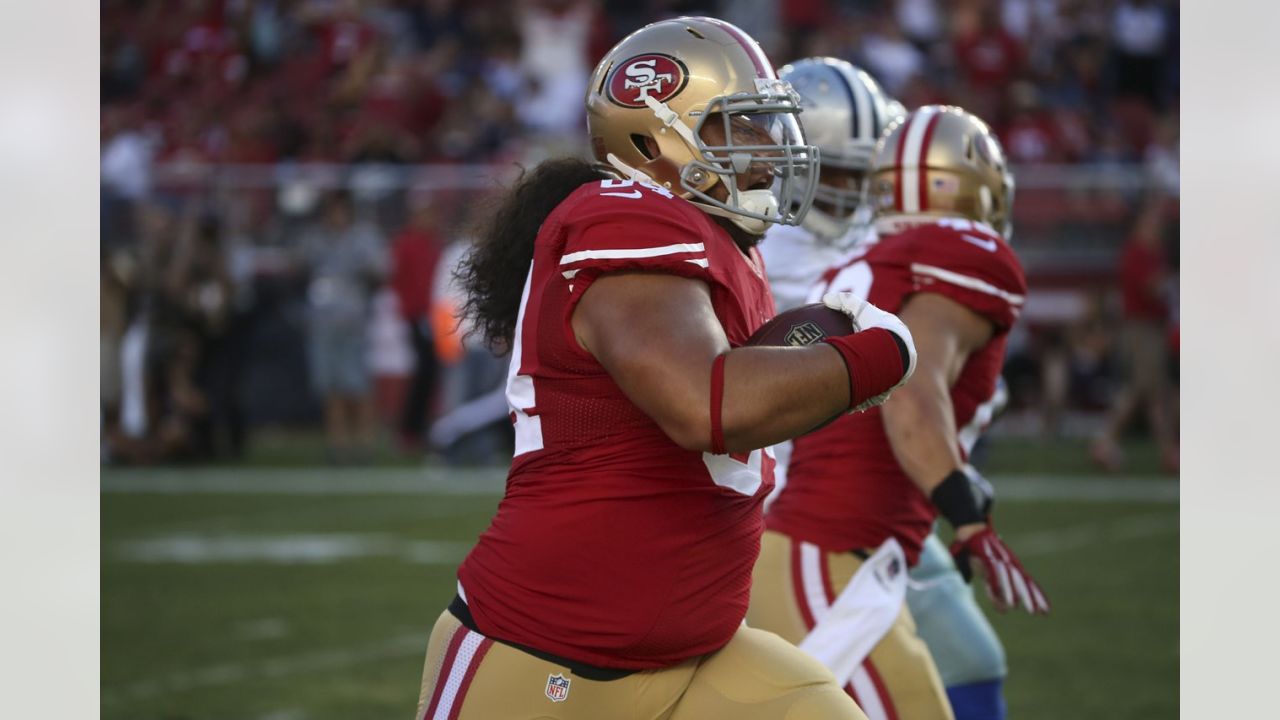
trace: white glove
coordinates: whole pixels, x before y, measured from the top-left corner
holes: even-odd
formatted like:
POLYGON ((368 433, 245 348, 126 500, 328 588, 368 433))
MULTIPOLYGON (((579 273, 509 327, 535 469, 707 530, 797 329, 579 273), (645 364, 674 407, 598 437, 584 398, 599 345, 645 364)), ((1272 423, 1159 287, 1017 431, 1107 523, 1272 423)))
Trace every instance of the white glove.
POLYGON ((907 348, 909 363, 902 377, 893 387, 881 394, 866 400, 850 412, 859 412, 881 404, 887 400, 893 390, 905 384, 914 372, 917 364, 917 355, 912 336, 907 326, 895 315, 881 309, 848 291, 830 291, 822 297, 823 304, 832 309, 842 312, 851 318, 856 333, 869 328, 884 328, 901 339, 907 348))

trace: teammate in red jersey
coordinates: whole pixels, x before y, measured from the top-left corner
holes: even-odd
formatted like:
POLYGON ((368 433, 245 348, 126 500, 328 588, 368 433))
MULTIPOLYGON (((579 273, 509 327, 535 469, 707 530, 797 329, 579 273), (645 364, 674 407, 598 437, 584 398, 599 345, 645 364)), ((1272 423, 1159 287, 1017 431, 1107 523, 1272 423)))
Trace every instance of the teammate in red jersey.
POLYGON ((753 589, 749 624, 774 631, 811 650, 835 670, 870 718, 952 718, 952 711, 933 662, 902 599, 906 584, 900 561, 914 567, 939 513, 956 529, 952 553, 966 579, 979 566, 998 609, 1021 605, 1034 614, 1049 611, 1046 597, 990 526, 983 497, 972 489, 985 483, 967 463, 968 452, 992 415, 1007 336, 1027 293, 1023 270, 1005 240, 1013 185, 997 142, 983 121, 958 108, 926 105, 889 130, 877 145, 870 190, 880 239, 826 272, 811 297, 839 290, 900 314, 911 330, 919 351, 919 367, 911 380, 880 408, 841 418, 825 428, 795 440, 787 483, 771 507, 753 589), (856 588, 863 564, 886 587, 898 583, 897 596, 879 591, 875 583, 856 588), (872 606, 884 621, 870 630, 852 620, 872 606), (839 637, 853 627, 873 638, 839 637))
POLYGON ((904 383, 915 360, 910 334, 894 316, 836 293, 830 301, 852 315, 860 331, 812 348, 739 348, 774 310, 755 244, 770 223, 798 223, 811 200, 797 192, 815 172, 816 156, 797 124, 798 100, 752 40, 732 25, 707 18, 683 18, 649 25, 626 38, 601 61, 590 84, 587 107, 593 151, 600 166, 576 160, 547 161, 523 179, 498 209, 462 271, 469 294, 468 311, 488 340, 512 352, 507 394, 516 436, 515 455, 497 514, 459 570, 458 596, 434 626, 428 650, 418 716, 429 718, 863 718, 822 665, 774 635, 743 626, 752 569, 763 529, 762 502, 772 487, 772 458, 762 448, 808 429, 904 383))

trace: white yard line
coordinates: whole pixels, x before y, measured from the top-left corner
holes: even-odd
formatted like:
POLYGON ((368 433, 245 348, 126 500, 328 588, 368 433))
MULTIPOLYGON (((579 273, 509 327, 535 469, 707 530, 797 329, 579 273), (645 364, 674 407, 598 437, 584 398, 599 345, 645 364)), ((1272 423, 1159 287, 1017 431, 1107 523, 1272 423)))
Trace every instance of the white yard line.
MULTIPOLYGON (((309 495, 318 496, 371 495, 424 495, 491 496, 503 493, 505 469, 394 468, 390 469, 304 470, 236 469, 163 470, 153 471, 104 471, 101 485, 102 493, 119 494, 309 495)), ((1105 478, 1057 475, 1012 475, 991 477, 999 501, 1022 502, 1041 502, 1054 501, 1111 503, 1124 502, 1178 503, 1179 483, 1173 479, 1123 476, 1105 478)))
POLYGON ((133 471, 104 471, 101 486, 104 493, 252 495, 488 495, 502 494, 505 483, 506 469, 463 469, 441 468, 419 469, 397 468, 344 469, 217 469, 133 471))
POLYGON ((1121 476, 1101 478, 1059 475, 1011 475, 1007 476, 994 476, 990 478, 996 490, 997 504, 1003 501, 1026 502, 1050 501, 1115 503, 1122 502, 1179 503, 1180 483, 1170 478, 1145 478, 1129 476, 1121 476))
MULTIPOLYGON (((121 494, 352 495, 461 495, 492 496, 502 492, 504 470, 405 469, 347 470, 337 471, 216 469, 185 471, 105 471, 101 491, 121 494)), ((400 539, 383 534, 299 534, 265 535, 184 533, 116 543, 111 551, 120 559, 135 562, 296 562, 329 563, 374 556, 398 558, 411 562, 451 564, 460 560, 470 545, 464 543, 400 539)), ((427 638, 421 633, 409 633, 366 646, 318 651, 279 657, 211 665, 187 671, 178 671, 102 689, 102 703, 116 705, 189 691, 342 669, 377 660, 424 654, 427 638)), ((994 477, 1000 502, 1073 502, 1178 504, 1178 482, 1160 479, 1067 477, 1043 475, 994 477)), ((1105 522, 1088 522, 1009 535, 1009 542, 1023 558, 1075 551, 1089 546, 1166 536, 1177 542, 1178 518, 1174 512, 1153 509, 1149 512, 1128 515, 1105 522)))
MULTIPOLYGON (((1047 555, 1078 550, 1092 545, 1105 544, 1109 545, 1165 535, 1176 536, 1179 531, 1179 517, 1166 512, 1161 514, 1142 514, 1128 515, 1106 522, 1085 523, 1063 527, 1011 534, 1006 538, 1010 547, 1022 558, 1047 555)), ((1176 552, 1176 542, 1173 547, 1176 552)))
POLYGON ((425 654, 428 639, 425 633, 412 633, 394 637, 377 644, 361 647, 313 652, 237 663, 223 663, 189 671, 180 671, 118 686, 105 686, 101 698, 103 705, 141 700, 204 688, 239 684, 253 681, 270 680, 297 675, 336 670, 372 661, 425 654))
POLYGON ((382 534, 321 533, 305 534, 252 534, 230 533, 203 534, 181 533, 111 543, 111 553, 117 561, 137 563, 165 563, 198 565, 220 563, 251 563, 301 565, 324 565, 376 557, 399 558, 410 563, 433 565, 454 565, 461 561, 472 543, 423 540, 408 540, 382 534))

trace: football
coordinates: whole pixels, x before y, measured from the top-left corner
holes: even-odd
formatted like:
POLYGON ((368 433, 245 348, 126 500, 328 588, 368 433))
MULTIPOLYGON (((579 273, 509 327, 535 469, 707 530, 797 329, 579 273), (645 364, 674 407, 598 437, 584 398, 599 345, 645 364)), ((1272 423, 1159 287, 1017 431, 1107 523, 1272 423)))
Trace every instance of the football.
POLYGON ((828 337, 854 334, 852 320, 845 314, 819 303, 796 307, 779 314, 756 330, 745 343, 749 346, 805 346, 820 342, 828 337))

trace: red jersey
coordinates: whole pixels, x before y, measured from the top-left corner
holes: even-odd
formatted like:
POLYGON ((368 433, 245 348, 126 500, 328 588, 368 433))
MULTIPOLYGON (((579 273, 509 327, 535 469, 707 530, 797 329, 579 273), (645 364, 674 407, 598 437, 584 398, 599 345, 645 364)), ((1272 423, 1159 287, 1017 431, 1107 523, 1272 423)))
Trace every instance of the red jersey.
POLYGON ((345 66, 372 47, 376 40, 378 34, 375 28, 356 17, 339 16, 326 21, 317 28, 328 64, 332 67, 345 66))
MULTIPOLYGON (((963 458, 991 419, 1009 329, 1015 321, 1026 295, 1026 281, 1020 263, 1003 239, 988 226, 963 220, 947 220, 916 227, 886 238, 828 270, 819 282, 820 290, 850 290, 886 311, 899 312, 909 296, 920 292, 937 293, 966 306, 991 321, 997 330, 991 339, 968 358, 950 392, 963 458)), ((915 563, 936 516, 934 506, 899 466, 894 455, 878 408, 842 417, 823 429, 795 439, 786 484, 772 504, 766 523, 769 528, 830 550, 871 549, 893 536, 902 544, 910 565, 915 563)))
POLYGON ((959 66, 969 83, 977 88, 991 89, 1004 88, 1017 75, 1023 63, 1025 53, 1021 44, 1013 35, 1001 28, 993 30, 971 32, 960 37, 954 42, 953 51, 959 66))
POLYGON ((392 269, 390 283, 397 297, 400 314, 406 319, 413 320, 429 317, 436 269, 441 254, 440 243, 433 233, 426 230, 410 226, 402 230, 392 243, 392 269))
POLYGON ((1163 322, 1169 317, 1168 305, 1161 293, 1161 285, 1165 272, 1164 258, 1158 249, 1133 238, 1128 242, 1121 255, 1119 272, 1125 318, 1163 322))
POLYGON ((506 390, 516 434, 515 455, 497 514, 459 570, 460 585, 478 629, 487 635, 595 666, 631 669, 661 668, 723 647, 746 616, 751 574, 763 529, 762 502, 773 487, 773 457, 759 450, 746 455, 715 455, 682 449, 624 394, 601 365, 577 344, 570 322, 576 303, 595 279, 609 272, 636 271, 667 273, 703 280, 709 286, 713 308, 732 345, 739 346, 775 312, 758 253, 743 254, 727 233, 693 205, 663 189, 626 181, 604 180, 581 186, 554 210, 540 228, 521 303, 506 390))

